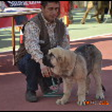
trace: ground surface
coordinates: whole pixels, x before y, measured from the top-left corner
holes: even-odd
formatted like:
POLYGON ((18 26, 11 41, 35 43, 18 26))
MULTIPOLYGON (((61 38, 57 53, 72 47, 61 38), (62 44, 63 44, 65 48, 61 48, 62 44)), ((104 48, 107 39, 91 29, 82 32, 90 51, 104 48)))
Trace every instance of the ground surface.
MULTIPOLYGON (((45 111, 53 111, 57 110, 63 111, 61 110, 70 111, 77 111, 75 110, 81 111, 85 110, 85 111, 89 110, 90 111, 112 110, 112 85, 111 87, 112 79, 112 52, 111 48, 112 42, 112 35, 105 35, 107 36, 102 36, 96 37, 89 39, 83 39, 75 41, 71 41, 71 50, 75 50, 76 48, 77 47, 83 44, 90 43, 94 44, 95 45, 101 50, 103 57, 102 74, 101 72, 103 83, 106 89, 105 96, 106 97, 104 101, 96 100, 95 97, 95 84, 93 80, 91 86, 90 90, 90 94, 87 97, 87 99, 91 102, 95 102, 95 104, 93 105, 82 106, 78 106, 76 103, 77 101, 77 97, 76 93, 77 91, 77 87, 75 83, 70 100, 71 101, 67 104, 63 106, 57 106, 55 102, 58 97, 43 97, 41 91, 37 91, 37 94, 39 98, 39 102, 35 103, 30 103, 26 102, 25 97, 25 92, 26 84, 24 75, 23 75, 18 71, 16 67, 12 66, 12 52, 4 53, 0 53, 0 111, 3 110, 3 111, 10 110, 14 111, 15 110, 21 111, 24 110, 45 111), (102 101, 103 103, 105 101, 110 104, 108 105, 101 105, 102 101)), ((60 87, 60 91, 58 92, 62 93, 62 85, 60 87)))
MULTIPOLYGON (((77 90, 77 86, 75 83, 69 103, 63 106, 59 106, 55 103, 58 97, 44 97, 43 98, 41 90, 37 91, 37 94, 39 98, 39 102, 35 103, 32 103, 26 102, 25 97, 26 84, 24 75, 20 73, 16 67, 12 65, 12 60, 13 56, 12 56, 11 35, 11 29, 0 29, 0 111, 26 111, 24 110, 41 111, 69 111, 108 111, 112 110, 112 59, 112 23, 108 23, 98 24, 93 17, 91 20, 87 18, 86 24, 81 26, 80 22, 82 17, 84 13, 79 10, 76 10, 73 12, 74 16, 74 23, 68 27, 71 39, 70 43, 71 45, 71 50, 75 50, 77 46, 83 45, 81 44, 91 43, 97 46, 101 51, 103 56, 102 71, 101 75, 102 77, 103 83, 106 89, 105 96, 105 100, 103 101, 97 100, 95 98, 95 84, 93 80, 91 86, 90 90, 90 94, 87 96, 87 100, 88 100, 92 103, 94 103, 94 105, 91 104, 86 106, 79 106, 76 104, 77 100, 77 96, 76 94, 77 90), (102 101, 103 102, 109 103, 109 105, 101 105, 102 101), (85 38, 85 37, 89 37, 90 38, 85 38), (10 51, 11 52, 6 52, 6 51, 10 51), (80 40, 75 40, 78 39, 80 40)), ((19 33, 17 30, 16 35, 16 48, 18 47, 19 43, 19 33)), ((60 91, 58 92, 62 93, 62 85, 60 87, 60 91)))

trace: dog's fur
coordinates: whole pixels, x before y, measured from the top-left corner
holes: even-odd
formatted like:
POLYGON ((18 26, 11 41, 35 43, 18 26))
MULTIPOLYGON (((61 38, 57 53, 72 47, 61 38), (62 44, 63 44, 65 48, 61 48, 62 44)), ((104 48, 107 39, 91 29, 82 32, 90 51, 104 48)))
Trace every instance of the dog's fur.
POLYGON ((102 56, 101 52, 93 45, 91 44, 87 44, 82 46, 81 46, 74 51, 74 52, 69 50, 65 50, 61 48, 56 48, 50 49, 48 53, 43 59, 43 63, 48 66, 51 67, 51 71, 57 76, 61 77, 63 79, 64 93, 63 97, 62 98, 57 100, 56 103, 58 104, 62 104, 62 105, 68 102, 69 98, 71 94, 73 83, 75 81, 77 82, 78 86, 78 93, 77 91, 78 97, 78 105, 84 105, 85 103, 86 97, 86 93, 90 92, 89 91, 90 78, 89 77, 91 73, 94 77, 96 82, 96 98, 99 99, 104 99, 104 95, 102 87, 102 83, 100 74, 101 70, 101 66, 102 56))

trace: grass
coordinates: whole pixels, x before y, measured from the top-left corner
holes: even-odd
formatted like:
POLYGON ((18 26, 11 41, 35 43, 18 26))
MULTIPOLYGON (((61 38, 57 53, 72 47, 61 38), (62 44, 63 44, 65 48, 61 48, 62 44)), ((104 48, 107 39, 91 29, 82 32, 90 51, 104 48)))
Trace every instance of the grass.
POLYGON ((75 24, 71 25, 70 24, 69 28, 68 28, 71 39, 71 40, 83 38, 92 36, 103 35, 112 33, 111 27, 112 29, 112 24, 88 24, 84 25, 80 24, 76 25, 78 24, 75 25, 75 24))
MULTIPOLYGON (((94 36, 108 34, 112 33, 112 22, 110 23, 104 23, 100 24, 96 22, 95 18, 90 19, 89 17, 93 14, 93 11, 91 11, 86 20, 86 24, 82 25, 81 23, 80 25, 80 22, 84 14, 84 11, 82 10, 77 9, 72 12, 74 20, 73 18, 73 24, 70 24, 68 28, 70 36, 70 38, 71 40, 85 38, 85 37, 94 36)), ((11 28, 8 28, 4 29, 0 29, 0 52, 12 51, 12 39, 11 28)), ((15 32, 16 38, 16 49, 18 49, 19 45, 19 33, 16 29, 16 34, 15 32)), ((106 15, 105 19, 109 16, 107 15, 106 15)))
MULTIPOLYGON (((80 22, 84 14, 85 10, 83 9, 76 9, 75 11, 74 9, 72 13, 73 15, 74 20, 73 18, 73 24, 69 25, 69 26, 68 28, 71 40, 83 38, 93 36, 108 34, 112 33, 112 29, 111 31, 112 25, 112 20, 110 21, 105 22, 100 24, 98 23, 97 22, 95 18, 90 18, 90 16, 94 14, 94 9, 90 11, 90 12, 87 17, 86 22, 86 24, 81 24, 80 22)), ((110 15, 105 15, 104 21, 109 20, 108 18, 110 18, 110 15)))
MULTIPOLYGON (((11 51, 12 49, 12 37, 11 28, 8 28, 4 29, 0 29, 0 52, 2 52, 11 51)), ((16 38, 16 48, 18 48, 19 44, 19 33, 17 30, 15 34, 16 38)))

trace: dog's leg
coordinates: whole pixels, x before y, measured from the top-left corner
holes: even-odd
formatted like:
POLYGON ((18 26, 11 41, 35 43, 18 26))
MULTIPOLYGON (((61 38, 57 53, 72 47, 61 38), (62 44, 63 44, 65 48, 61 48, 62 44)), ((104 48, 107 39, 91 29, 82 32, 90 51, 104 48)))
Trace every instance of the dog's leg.
POLYGON ((73 85, 73 79, 71 79, 65 78, 67 79, 63 78, 63 84, 64 88, 63 88, 64 90, 64 94, 62 98, 57 100, 56 103, 57 104, 59 105, 63 105, 67 103, 68 102, 71 95, 71 93, 73 85))
POLYGON ((92 8, 88 8, 90 9, 87 9, 84 15, 84 16, 81 21, 81 24, 85 24, 86 19, 89 13, 92 8))
POLYGON ((112 9, 110 9, 110 14, 112 20, 112 9))
POLYGON ((101 23, 101 21, 99 17, 99 15, 100 15, 98 10, 97 10, 95 15, 92 17, 96 17, 95 18, 98 23, 101 23))
POLYGON ((87 76, 86 83, 86 92, 87 96, 89 93, 89 89, 91 81, 91 80, 89 76, 87 76))
POLYGON ((94 77, 96 84, 96 99, 104 99, 105 98, 104 95, 102 87, 102 82, 100 74, 100 71, 98 70, 94 70, 96 71, 92 71, 94 72, 92 73, 94 77))
POLYGON ((88 4, 87 9, 81 21, 81 24, 85 24, 86 19, 90 11, 93 9, 94 5, 92 1, 91 0, 88 4))
POLYGON ((77 80, 78 88, 78 93, 77 91, 78 96, 78 100, 77 104, 80 105, 85 105, 86 95, 86 79, 85 79, 81 78, 83 79, 79 79, 77 80))
POLYGON ((104 18, 105 12, 104 7, 101 12, 101 16, 100 21, 103 22, 104 20, 104 18))

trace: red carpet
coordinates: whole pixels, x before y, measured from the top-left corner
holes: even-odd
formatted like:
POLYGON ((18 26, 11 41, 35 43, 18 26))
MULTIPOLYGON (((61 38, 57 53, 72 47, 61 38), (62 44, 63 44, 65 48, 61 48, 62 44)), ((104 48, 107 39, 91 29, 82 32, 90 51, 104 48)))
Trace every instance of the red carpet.
MULTIPOLYGON (((4 53, 0 53, 0 111, 27 111, 25 110, 32 111, 30 110, 35 111, 108 111, 112 110, 112 66, 112 36, 110 35, 111 36, 93 37, 95 38, 81 40, 73 41, 71 42, 71 46, 72 50, 73 50, 80 45, 88 43, 91 43, 97 46, 101 51, 103 55, 102 74, 101 72, 103 83, 106 89, 105 96, 105 101, 100 101, 95 99, 95 88, 94 81, 92 81, 91 87, 90 89, 90 93, 87 97, 88 100, 91 101, 91 104, 84 106, 79 106, 76 104, 77 100, 77 96, 76 94, 77 90, 77 86, 75 83, 73 89, 71 98, 69 103, 63 106, 56 105, 55 101, 56 101, 58 97, 51 97, 53 98, 47 97, 43 97, 41 91, 37 91, 37 95, 39 96, 39 102, 35 103, 30 103, 25 100, 25 96, 26 83, 24 75, 21 74, 16 67, 12 65, 12 52, 4 53), (108 104, 108 105, 105 104, 109 103, 108 104)), ((61 84, 60 92, 62 92, 62 86, 61 84)))

